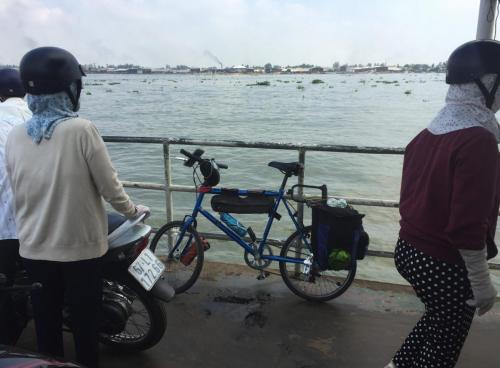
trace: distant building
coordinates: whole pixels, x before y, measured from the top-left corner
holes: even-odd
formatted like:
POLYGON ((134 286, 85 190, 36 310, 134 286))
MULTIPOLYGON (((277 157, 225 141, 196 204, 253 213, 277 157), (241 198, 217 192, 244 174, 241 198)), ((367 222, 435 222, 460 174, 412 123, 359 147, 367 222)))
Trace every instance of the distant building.
POLYGON ((254 69, 243 65, 238 65, 228 68, 226 68, 225 71, 229 73, 250 73, 254 72, 254 69))
POLYGON ((373 66, 367 67, 369 66, 365 67, 354 67, 347 70, 349 72, 358 73, 377 72, 387 72, 389 68, 386 66, 373 66))
POLYGON ((314 66, 316 67, 313 67, 309 69, 309 73, 324 73, 324 68, 318 66, 314 66))
POLYGON ((391 73, 401 73, 405 71, 402 67, 394 66, 389 66, 387 71, 391 73))
POLYGON ((309 73, 310 68, 298 67, 290 67, 292 68, 288 68, 287 71, 294 74, 304 74, 309 73))
POLYGON ((282 67, 278 65, 274 65, 272 68, 272 72, 275 73, 280 73, 284 70, 283 69, 282 67))

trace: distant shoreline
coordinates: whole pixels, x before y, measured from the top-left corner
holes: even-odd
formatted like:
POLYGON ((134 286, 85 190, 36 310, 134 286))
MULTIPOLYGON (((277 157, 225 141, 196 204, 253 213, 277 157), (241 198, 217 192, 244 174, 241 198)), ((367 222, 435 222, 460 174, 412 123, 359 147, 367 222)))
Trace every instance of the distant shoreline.
POLYGON ((126 72, 100 71, 86 71, 86 75, 100 75, 104 74, 113 75, 213 75, 236 76, 248 75, 251 76, 269 76, 292 75, 329 75, 333 74, 340 75, 370 75, 375 74, 379 75, 424 74, 444 74, 446 71, 423 71, 419 72, 413 71, 408 71, 370 71, 348 72, 288 72, 272 73, 250 72, 190 72, 126 72))

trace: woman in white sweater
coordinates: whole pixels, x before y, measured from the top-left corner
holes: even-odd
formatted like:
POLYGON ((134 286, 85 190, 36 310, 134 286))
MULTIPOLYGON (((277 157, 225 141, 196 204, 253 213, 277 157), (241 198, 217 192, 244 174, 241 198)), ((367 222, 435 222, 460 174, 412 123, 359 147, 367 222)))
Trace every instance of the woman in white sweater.
POLYGON ((126 217, 132 217, 148 208, 134 205, 125 192, 112 165, 104 143, 95 126, 89 121, 78 117, 79 99, 84 73, 74 56, 65 50, 53 47, 41 47, 28 52, 21 61, 20 67, 21 77, 28 94, 28 104, 34 116, 28 122, 15 127, 9 135, 6 148, 6 163, 14 195, 20 252, 32 281, 42 283, 43 291, 32 294, 39 352, 52 355, 63 356, 62 327, 62 305, 65 295, 69 303, 77 360, 89 367, 98 367, 98 332, 102 290, 100 271, 100 258, 107 252, 107 220, 103 198, 126 217))
MULTIPOLYGON (((19 244, 15 225, 13 197, 5 166, 5 146, 9 132, 14 126, 27 121, 32 115, 24 100, 25 92, 18 71, 13 69, 0 69, 0 76, 0 272, 6 276, 6 286, 13 285, 16 269, 16 263, 19 257, 19 244)), ((14 345, 22 330, 19 321, 12 317, 15 313, 15 305, 10 296, 4 296, 0 301, 0 344, 14 345)))

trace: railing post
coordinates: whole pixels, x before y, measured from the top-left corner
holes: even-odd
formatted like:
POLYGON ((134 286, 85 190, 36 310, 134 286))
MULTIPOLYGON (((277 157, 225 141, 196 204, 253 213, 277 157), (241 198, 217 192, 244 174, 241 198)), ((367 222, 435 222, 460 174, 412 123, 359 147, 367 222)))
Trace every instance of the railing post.
MULTIPOLYGON (((304 148, 300 148, 299 151, 299 163, 302 165, 303 169, 299 171, 298 178, 298 184, 300 185, 304 185, 305 169, 305 155, 306 151, 304 148)), ((298 217, 302 224, 303 223, 304 209, 304 205, 301 201, 298 204, 298 217)), ((303 197, 304 191, 302 187, 298 188, 299 199, 303 197)))
POLYGON ((166 214, 167 222, 171 222, 173 219, 173 204, 171 187, 172 183, 171 174, 170 146, 168 143, 163 143, 164 165, 165 190, 166 210, 166 214))
MULTIPOLYGON (((303 148, 299 148, 299 162, 302 166, 302 170, 299 171, 298 178, 298 185, 304 185, 305 169, 305 156, 306 150, 303 148)), ((299 202, 297 206, 298 218, 301 224, 303 224, 304 210, 304 203, 299 202)), ((299 243, 296 248, 296 257, 299 258, 302 252, 302 248, 303 246, 301 237, 298 239, 299 243)), ((299 275, 301 271, 301 267, 299 264, 295 264, 295 273, 299 275)), ((298 192, 299 198, 302 198, 304 193, 303 187, 299 187, 298 192)))

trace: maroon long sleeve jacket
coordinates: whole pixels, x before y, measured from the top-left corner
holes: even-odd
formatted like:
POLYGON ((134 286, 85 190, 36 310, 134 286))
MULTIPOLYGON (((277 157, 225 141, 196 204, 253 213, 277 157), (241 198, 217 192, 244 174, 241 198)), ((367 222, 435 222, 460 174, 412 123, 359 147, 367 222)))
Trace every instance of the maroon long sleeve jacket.
POLYGON ((408 145, 405 152, 401 187, 400 206, 400 237, 410 243, 416 248, 429 255, 450 263, 462 263, 458 249, 483 249, 487 240, 492 243, 495 233, 500 195, 500 164, 498 147, 494 135, 481 127, 473 127, 441 135, 434 135, 427 130, 422 130, 408 145))

